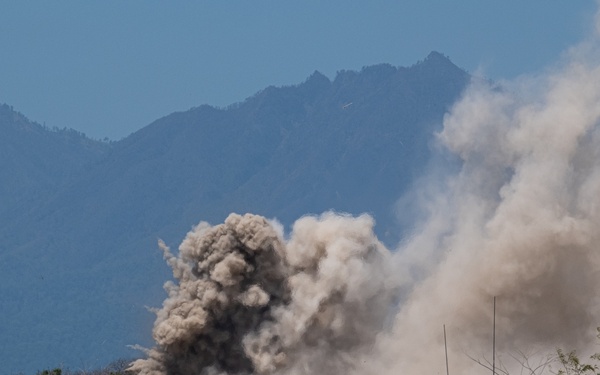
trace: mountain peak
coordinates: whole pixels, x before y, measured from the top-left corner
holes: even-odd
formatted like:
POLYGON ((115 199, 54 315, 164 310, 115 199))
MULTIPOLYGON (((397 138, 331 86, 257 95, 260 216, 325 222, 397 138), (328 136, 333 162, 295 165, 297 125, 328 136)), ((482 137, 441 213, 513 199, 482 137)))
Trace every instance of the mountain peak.
POLYGON ((450 67, 459 69, 450 59, 450 58, 445 55, 441 53, 436 51, 431 51, 425 59, 416 65, 421 65, 437 67, 446 67, 446 68, 450 67))
POLYGON ((332 84, 328 77, 327 77, 318 71, 316 69, 306 80, 301 86, 303 86, 305 90, 308 90, 308 92, 314 93, 318 92, 327 88, 332 84))
POLYGON ((312 83, 316 82, 321 83, 326 83, 324 82, 330 83, 330 79, 320 72, 316 70, 307 78, 306 83, 310 82, 312 83))
POLYGON ((441 74, 445 75, 450 74, 457 74, 462 75, 465 80, 469 73, 455 65, 447 56, 441 53, 436 51, 431 51, 428 55, 424 60, 420 61, 411 67, 423 72, 425 74, 441 74))
POLYGON ((441 53, 436 51, 433 51, 429 53, 425 60, 428 61, 451 62, 450 60, 448 57, 441 53))

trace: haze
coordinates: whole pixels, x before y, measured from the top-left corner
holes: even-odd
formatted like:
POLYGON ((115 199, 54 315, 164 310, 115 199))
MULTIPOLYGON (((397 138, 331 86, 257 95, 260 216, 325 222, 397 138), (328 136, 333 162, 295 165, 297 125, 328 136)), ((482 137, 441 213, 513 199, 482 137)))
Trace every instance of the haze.
POLYGON ((51 128, 73 128, 97 139, 108 138, 118 140, 169 113, 204 104, 223 106, 240 101, 268 85, 285 85, 300 82, 317 69, 332 79, 339 69, 359 69, 364 66, 382 62, 403 66, 411 65, 434 49, 446 54, 458 65, 472 72, 479 71, 495 80, 540 70, 558 57, 565 49, 587 35, 595 4, 592 0, 562 2, 530 1, 485 2, 470 0, 458 3, 432 0, 417 2, 379 1, 375 3, 354 1, 334 2, 305 1, 296 3, 270 1, 184 2, 130 1, 81 2, 72 0, 47 2, 39 1, 1 2, 0 23, 0 102, 8 103, 34 120, 51 128))

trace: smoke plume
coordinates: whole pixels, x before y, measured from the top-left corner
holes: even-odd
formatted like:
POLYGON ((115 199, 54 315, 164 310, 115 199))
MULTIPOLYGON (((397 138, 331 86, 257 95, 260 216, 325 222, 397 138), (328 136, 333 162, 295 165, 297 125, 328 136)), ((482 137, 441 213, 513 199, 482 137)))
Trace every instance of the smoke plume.
POLYGON ((492 360, 493 296, 497 297, 497 347, 500 352, 527 352, 552 351, 557 347, 593 349, 595 327, 599 325, 600 251, 600 68, 580 60, 571 60, 560 70, 533 81, 522 81, 500 89, 474 83, 445 119, 443 131, 437 136, 444 146, 461 160, 462 167, 458 175, 448 177, 444 185, 446 192, 430 195, 430 216, 417 233, 399 249, 404 266, 399 272, 428 275, 422 278, 413 278, 413 291, 396 317, 394 329, 378 346, 379 364, 384 363, 396 373, 414 374, 444 370, 442 325, 447 325, 451 344, 449 349, 455 370, 464 371, 476 364, 468 358, 492 360))
POLYGON ((203 223, 190 232, 180 247, 180 255, 176 258, 163 244, 163 251, 177 281, 166 285, 169 295, 159 311, 153 332, 157 347, 148 351, 148 358, 135 362, 132 368, 142 374, 269 374, 284 370, 289 373, 331 373, 351 365, 355 354, 374 343, 377 333, 381 331, 394 289, 390 283, 389 253, 377 240, 372 232, 373 220, 366 215, 355 218, 326 214, 319 217, 305 217, 295 223, 291 238, 286 242, 273 224, 260 216, 231 214, 223 224, 213 227, 203 223))
POLYGON ((562 348, 597 351, 595 329, 600 323, 600 118, 600 66, 594 38, 569 50, 561 64, 540 75, 497 85, 475 80, 445 118, 443 129, 436 137, 448 158, 459 159, 460 171, 423 177, 410 196, 427 219, 414 221, 415 231, 391 254, 372 234, 373 219, 365 215, 355 218, 328 213, 318 217, 301 217, 286 241, 278 226, 261 217, 231 215, 223 224, 213 227, 201 224, 187 235, 176 257, 164 246, 165 255, 177 281, 167 285, 168 297, 159 311, 153 333, 158 346, 148 351, 148 358, 135 362, 132 368, 142 374, 419 374, 445 372, 443 325, 447 328, 450 372, 483 370, 472 358, 484 363, 492 358, 492 298, 497 297, 496 337, 499 361, 509 368, 510 352, 537 353, 562 348))

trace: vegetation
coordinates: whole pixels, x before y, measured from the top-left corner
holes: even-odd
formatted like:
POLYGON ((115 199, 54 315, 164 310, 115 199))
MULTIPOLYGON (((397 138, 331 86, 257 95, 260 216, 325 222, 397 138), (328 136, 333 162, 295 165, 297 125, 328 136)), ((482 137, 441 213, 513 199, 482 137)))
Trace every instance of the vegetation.
MULTIPOLYGON (((102 368, 96 369, 85 369, 71 370, 67 368, 63 368, 59 367, 52 369, 47 369, 42 371, 38 371, 35 375, 127 375, 132 374, 126 370, 134 359, 126 359, 122 358, 114 361, 102 368)), ((22 373, 14 374, 15 375, 26 375, 22 373)))
MULTIPOLYGON (((560 375, 600 375, 600 353, 596 353, 590 356, 588 360, 581 359, 575 350, 567 352, 559 348, 555 352, 545 356, 531 356, 526 353, 519 351, 510 354, 510 357, 520 365, 520 375, 543 375, 547 374, 560 375)), ((510 375, 513 373, 503 365, 501 361, 493 368, 491 363, 487 360, 480 360, 469 357, 475 362, 489 371, 493 371, 497 375, 510 375)), ((600 341, 600 328, 597 328, 597 336, 600 341)))
POLYGON ((557 359, 562 367, 557 373, 559 375, 600 375, 600 369, 597 363, 600 361, 600 353, 596 353, 589 358, 595 362, 591 363, 582 363, 579 357, 577 356, 575 350, 565 354, 561 349, 557 349, 557 359))
MULTIPOLYGON (((596 353, 590 356, 588 360, 581 359, 574 350, 567 352, 559 348, 555 352, 542 358, 536 362, 532 361, 529 355, 520 351, 510 356, 519 363, 521 368, 520 375, 538 375, 550 374, 557 375, 600 375, 600 353, 596 353)), ((68 369, 60 368, 49 369, 37 372, 36 375, 132 375, 131 372, 126 371, 133 359, 126 359, 122 358, 112 362, 103 368, 90 370, 83 370, 81 369, 73 371, 68 369)), ((500 362, 495 369, 495 374, 508 375, 512 375, 500 362)), ((488 370, 492 370, 492 364, 488 361, 482 361, 471 358, 477 363, 488 370)), ((600 328, 597 328, 597 336, 600 341, 600 328)), ((14 374, 15 375, 25 375, 24 373, 14 374)))

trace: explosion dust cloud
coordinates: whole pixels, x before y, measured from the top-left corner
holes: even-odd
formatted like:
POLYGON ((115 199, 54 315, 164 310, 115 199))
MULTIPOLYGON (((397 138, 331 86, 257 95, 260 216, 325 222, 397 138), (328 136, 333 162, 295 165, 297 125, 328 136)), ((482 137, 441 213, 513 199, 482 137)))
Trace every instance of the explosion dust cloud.
POLYGON ((381 331, 386 311, 391 302, 393 288, 389 284, 392 276, 387 274, 389 253, 373 235, 371 218, 366 215, 354 218, 325 214, 321 218, 307 217, 296 222, 291 239, 286 242, 272 224, 260 216, 231 214, 223 224, 213 227, 203 223, 190 232, 180 247, 180 257, 175 257, 163 246, 164 253, 179 283, 166 285, 169 295, 158 315, 153 334, 158 346, 148 352, 148 358, 136 362, 132 368, 143 374, 180 374, 225 373, 231 374, 272 373, 282 370, 300 373, 328 373, 351 364, 354 354, 373 344, 377 333, 381 331))
POLYGON ((298 219, 287 241, 278 225, 256 215, 231 215, 223 224, 212 227, 202 223, 187 235, 176 257, 164 246, 165 255, 177 281, 166 286, 169 294, 158 314, 153 333, 158 346, 148 351, 148 358, 135 362, 132 368, 142 374, 405 374, 446 373, 442 325, 447 325, 451 372, 472 372, 484 370, 469 358, 491 358, 492 298, 497 296, 497 344, 499 361, 510 367, 510 351, 538 353, 562 348, 596 352, 595 327, 599 326, 600 244, 600 68, 596 37, 569 50, 561 65, 534 78, 523 78, 497 86, 476 80, 445 117, 443 130, 435 136, 446 152, 461 161, 459 172, 430 176, 421 181, 435 181, 435 185, 417 185, 410 195, 427 219, 415 223, 415 231, 391 253, 373 235, 373 220, 367 215, 352 217, 330 213, 298 219))

